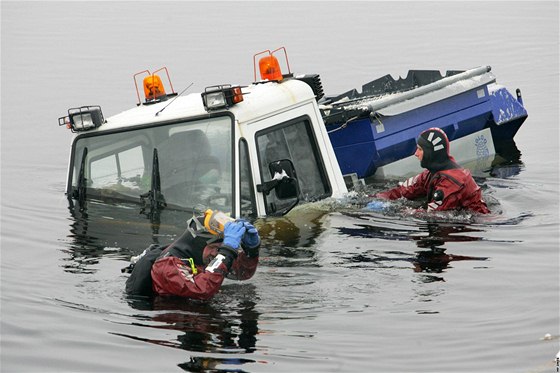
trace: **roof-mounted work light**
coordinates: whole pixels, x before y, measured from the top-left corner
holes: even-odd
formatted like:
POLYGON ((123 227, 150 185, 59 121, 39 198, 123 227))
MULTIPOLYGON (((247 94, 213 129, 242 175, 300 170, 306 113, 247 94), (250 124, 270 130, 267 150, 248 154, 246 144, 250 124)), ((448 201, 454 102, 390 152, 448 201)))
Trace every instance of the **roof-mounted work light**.
POLYGON ((254 67, 255 81, 257 80, 256 65, 256 57, 262 54, 268 54, 267 56, 263 57, 259 60, 259 69, 261 80, 276 81, 281 81, 285 77, 292 75, 290 70, 289 65, 287 54, 285 47, 281 47, 273 51, 267 50, 258 53, 254 55, 254 67), (284 75, 282 73, 278 59, 273 54, 281 50, 284 52, 288 74, 284 75))
POLYGON ((62 117, 59 118, 59 125, 65 125, 73 132, 78 132, 87 131, 101 126, 105 121, 100 106, 84 106, 77 108, 72 108, 68 110, 68 116, 62 117))
POLYGON ((203 93, 201 94, 204 106, 207 111, 230 107, 238 103, 243 101, 243 94, 240 86, 233 87, 230 85, 219 85, 215 86, 207 87, 203 93))

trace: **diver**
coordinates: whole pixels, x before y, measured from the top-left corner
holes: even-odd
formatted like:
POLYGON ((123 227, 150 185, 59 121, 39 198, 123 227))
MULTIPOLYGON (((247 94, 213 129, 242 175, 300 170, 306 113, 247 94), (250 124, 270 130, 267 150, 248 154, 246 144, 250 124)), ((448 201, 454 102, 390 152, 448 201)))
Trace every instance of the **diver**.
POLYGON ((208 300, 218 292, 225 277, 238 280, 245 280, 251 278, 256 270, 259 258, 260 237, 256 228, 248 222, 240 219, 226 223, 221 238, 209 233, 202 223, 204 217, 192 217, 188 222, 186 231, 175 241, 167 246, 152 245, 137 257, 133 258, 131 265, 121 271, 131 273, 126 283, 126 292, 131 295, 153 296, 153 295, 186 297, 191 299, 208 300))
POLYGON ((449 152, 449 141, 444 131, 439 128, 429 128, 421 133, 417 140, 417 148, 414 155, 419 159, 422 167, 426 169, 421 173, 401 183, 395 188, 373 195, 374 198, 393 200, 403 197, 408 199, 427 198, 424 207, 427 211, 464 210, 485 214, 490 213, 486 203, 482 198, 482 193, 472 176, 470 171, 458 165, 449 152))

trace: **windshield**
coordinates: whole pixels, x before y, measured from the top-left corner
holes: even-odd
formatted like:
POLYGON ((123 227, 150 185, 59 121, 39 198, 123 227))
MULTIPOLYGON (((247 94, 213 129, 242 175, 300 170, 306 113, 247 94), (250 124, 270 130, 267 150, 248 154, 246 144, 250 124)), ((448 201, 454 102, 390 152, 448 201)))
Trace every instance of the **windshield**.
POLYGON ((228 115, 196 121, 176 123, 148 128, 143 128, 108 134, 100 134, 78 138, 74 146, 73 164, 70 169, 72 184, 69 194, 76 199, 79 194, 85 192, 86 197, 95 199, 114 198, 129 201, 140 201, 148 197, 155 186, 168 207, 202 211, 207 208, 219 209, 225 212, 232 212, 232 120, 228 115))

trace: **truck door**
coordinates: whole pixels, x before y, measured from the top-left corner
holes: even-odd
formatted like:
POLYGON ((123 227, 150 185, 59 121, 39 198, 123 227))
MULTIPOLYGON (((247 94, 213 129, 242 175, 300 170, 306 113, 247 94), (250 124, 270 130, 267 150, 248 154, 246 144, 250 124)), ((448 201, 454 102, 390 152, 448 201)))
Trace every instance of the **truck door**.
MULTIPOLYGON (((303 116, 277 124, 273 126, 256 132, 255 138, 259 162, 259 170, 262 183, 266 183, 274 178, 275 174, 274 167, 270 165, 277 161, 288 160, 294 165, 294 175, 288 175, 294 177, 297 181, 299 196, 299 201, 315 201, 330 196, 332 192, 323 161, 317 145, 317 141, 314 135, 309 117, 303 116)), ((287 198, 276 190, 264 196, 267 215, 275 215, 293 202, 293 198, 287 198)))

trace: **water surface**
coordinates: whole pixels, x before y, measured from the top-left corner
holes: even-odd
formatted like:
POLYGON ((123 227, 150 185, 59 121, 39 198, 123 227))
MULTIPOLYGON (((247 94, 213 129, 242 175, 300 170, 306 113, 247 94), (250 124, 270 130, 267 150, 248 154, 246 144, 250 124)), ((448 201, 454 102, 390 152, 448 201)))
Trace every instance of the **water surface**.
POLYGON ((2 93, 1 246, 1 370, 7 372, 191 371, 306 372, 372 371, 387 372, 552 372, 559 347, 559 268, 558 2, 186 2, 1 2, 2 93), (134 248, 123 248, 111 242, 98 243, 70 213, 64 193, 70 133, 56 124, 69 107, 100 104, 108 116, 136 105, 133 73, 167 66, 178 92, 193 82, 192 92, 221 83, 246 84, 253 80, 252 57, 256 52, 286 46, 294 73, 320 73, 327 94, 347 91, 388 73, 403 77, 409 69, 465 69, 490 64, 499 82, 512 91, 519 87, 530 116, 515 138, 522 159, 479 180, 495 214, 486 219, 452 216, 434 220, 396 213, 387 215, 360 211, 364 201, 354 196, 303 207, 284 218, 259 220, 264 243, 260 267, 252 280, 240 283, 228 282, 214 299, 207 303, 159 299, 148 301, 127 298, 123 292, 126 276, 120 273, 134 248))

